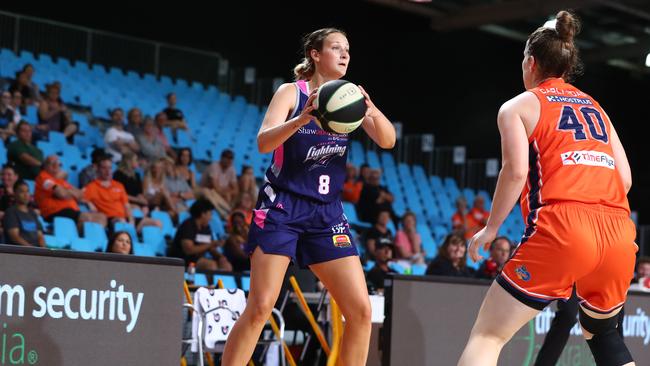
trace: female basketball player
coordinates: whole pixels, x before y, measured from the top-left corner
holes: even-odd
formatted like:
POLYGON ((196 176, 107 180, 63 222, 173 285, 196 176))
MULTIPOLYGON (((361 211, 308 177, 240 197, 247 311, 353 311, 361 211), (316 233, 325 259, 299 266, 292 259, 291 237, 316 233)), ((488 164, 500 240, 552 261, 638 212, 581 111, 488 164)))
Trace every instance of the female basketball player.
POLYGON ((624 302, 633 271, 636 248, 634 241, 635 233, 626 196, 631 184, 631 173, 623 147, 606 113, 594 99, 563 80, 578 70, 579 60, 573 37, 579 30, 579 21, 566 11, 557 13, 555 26, 538 28, 527 40, 522 67, 524 84, 527 90, 504 104, 498 113, 498 125, 502 139, 503 164, 495 191, 492 210, 487 225, 470 240, 470 254, 473 260, 479 260, 478 248, 491 242, 495 237, 499 227, 521 194, 521 207, 526 216, 527 227, 519 247, 490 288, 482 305, 459 365, 496 365, 500 350, 509 339, 551 301, 570 298, 574 282, 580 302, 579 316, 584 335, 598 365, 634 365, 632 358, 616 329, 617 315, 624 302))
MULTIPOLYGON (((324 83, 344 76, 350 61, 349 44, 345 34, 338 29, 327 28, 315 31, 305 38, 303 62, 294 69, 297 81, 280 87, 272 99, 258 134, 258 146, 261 153, 274 152, 273 161, 266 174, 268 182, 261 189, 250 231, 247 250, 251 253, 251 288, 246 309, 230 334, 224 352, 222 365, 245 365, 252 355, 256 342, 278 296, 288 264, 292 258, 302 266, 308 266, 325 285, 339 305, 346 320, 340 358, 341 365, 365 365, 367 356, 371 326, 371 312, 364 274, 342 208, 340 197, 345 177, 348 135, 328 134, 319 128, 310 113, 313 109, 314 92, 324 83)), ((362 125, 367 134, 382 148, 393 148, 396 137, 394 127, 362 90, 369 108, 362 125)))

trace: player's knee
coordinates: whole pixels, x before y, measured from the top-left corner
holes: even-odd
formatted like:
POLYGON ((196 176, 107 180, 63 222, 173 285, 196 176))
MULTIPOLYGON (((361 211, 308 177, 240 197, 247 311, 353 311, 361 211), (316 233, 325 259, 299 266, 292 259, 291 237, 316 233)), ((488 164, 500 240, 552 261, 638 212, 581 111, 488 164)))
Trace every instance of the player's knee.
POLYGON ((618 321, 617 315, 608 318, 600 319, 589 316, 581 307, 579 311, 580 322, 583 329, 593 335, 591 338, 587 337, 587 342, 598 366, 618 366, 627 364, 633 362, 632 357, 616 329, 618 321))
POLYGON ((262 324, 266 323, 270 316, 275 303, 273 299, 269 297, 260 297, 253 301, 249 301, 246 307, 246 311, 250 313, 250 318, 253 323, 262 324))
POLYGON ((372 317, 372 310, 369 302, 365 301, 359 301, 359 303, 353 305, 355 306, 350 306, 350 310, 343 312, 343 314, 346 320, 356 325, 361 326, 370 326, 372 317))

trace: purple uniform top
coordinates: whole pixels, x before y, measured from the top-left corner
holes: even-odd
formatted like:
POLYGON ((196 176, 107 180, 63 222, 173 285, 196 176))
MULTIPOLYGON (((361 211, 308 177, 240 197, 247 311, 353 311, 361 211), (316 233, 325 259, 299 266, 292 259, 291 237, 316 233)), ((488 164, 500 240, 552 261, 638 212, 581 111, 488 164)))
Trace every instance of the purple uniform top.
MULTIPOLYGON (((302 127, 274 151, 271 166, 267 169, 266 178, 274 188, 326 203, 332 202, 339 199, 345 179, 348 148, 348 134, 334 134, 322 130, 315 121, 311 121, 302 127)), ((309 96, 307 81, 301 80, 295 83, 297 96, 295 106, 289 119, 298 116, 304 108, 309 96)))

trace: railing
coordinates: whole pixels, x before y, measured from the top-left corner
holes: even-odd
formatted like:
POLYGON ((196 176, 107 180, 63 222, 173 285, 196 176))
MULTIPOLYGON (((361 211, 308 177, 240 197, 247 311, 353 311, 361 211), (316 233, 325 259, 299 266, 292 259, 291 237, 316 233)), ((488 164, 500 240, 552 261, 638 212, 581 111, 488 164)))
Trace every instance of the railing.
POLYGON ((118 67, 127 70, 132 70, 143 74, 148 73, 158 76, 162 75, 216 85, 223 90, 230 91, 229 69, 226 62, 219 53, 200 50, 97 30, 79 26, 1 11, 0 12, 0 47, 15 51, 26 50, 36 54, 44 53, 54 57, 63 57, 71 61, 80 61, 118 67))

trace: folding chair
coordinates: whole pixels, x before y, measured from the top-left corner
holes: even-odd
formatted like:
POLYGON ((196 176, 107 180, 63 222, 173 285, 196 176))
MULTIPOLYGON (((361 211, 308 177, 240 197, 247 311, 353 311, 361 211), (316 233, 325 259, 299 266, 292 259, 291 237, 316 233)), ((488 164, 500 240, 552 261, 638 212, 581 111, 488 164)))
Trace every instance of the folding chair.
MULTIPOLYGON (((192 338, 182 340, 186 344, 190 344, 192 353, 199 353, 199 366, 204 366, 204 352, 222 352, 229 334, 233 326, 245 309, 246 301, 244 291, 237 289, 211 289, 200 287, 194 294, 194 305, 187 303, 182 306, 193 310, 192 317, 192 338)), ((277 317, 279 324, 279 337, 276 333, 276 339, 268 341, 258 341, 258 344, 271 344, 279 346, 282 366, 285 366, 285 352, 283 347, 285 327, 283 316, 279 310, 273 308, 273 314, 277 317)))

